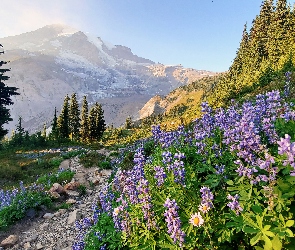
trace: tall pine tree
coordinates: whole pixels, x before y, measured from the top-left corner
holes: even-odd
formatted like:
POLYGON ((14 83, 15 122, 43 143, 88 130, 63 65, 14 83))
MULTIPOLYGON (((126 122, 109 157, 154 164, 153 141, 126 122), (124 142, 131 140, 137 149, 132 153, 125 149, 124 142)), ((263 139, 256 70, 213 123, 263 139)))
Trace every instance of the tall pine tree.
POLYGON ((69 111, 69 128, 71 136, 72 139, 77 140, 79 139, 80 123, 80 113, 79 106, 77 100, 77 95, 75 92, 71 97, 69 111))
POLYGON ((53 120, 51 124, 52 127, 51 132, 49 137, 51 138, 49 139, 56 140, 58 139, 58 131, 57 118, 58 120, 57 115, 57 111, 55 106, 54 116, 53 120))
MULTIPOLYGON (((14 87, 10 87, 5 85, 4 81, 8 80, 10 78, 7 76, 5 76, 5 73, 10 71, 9 69, 5 69, 1 68, 3 65, 7 63, 8 62, 0 61, 0 141, 8 132, 8 130, 3 128, 3 125, 7 123, 12 120, 9 110, 6 106, 14 104, 13 103, 12 99, 11 101, 11 96, 18 95, 20 94, 17 91, 18 88, 14 87)), ((0 55, 4 53, 4 51, 0 51, 0 55)), ((1 43, 0 47, 2 47, 1 43)))
POLYGON ((86 142, 89 136, 88 116, 88 103, 85 95, 83 98, 81 114, 81 118, 80 133, 80 139, 84 142, 86 142))
POLYGON ((66 95, 62 109, 57 121, 58 132, 60 140, 61 139, 65 139, 69 138, 69 99, 68 95, 66 95))
POLYGON ((101 104, 100 104, 96 102, 94 106, 92 107, 90 111, 88 120, 89 126, 89 138, 91 141, 95 140, 99 140, 102 136, 106 128, 104 117, 104 113, 101 104))

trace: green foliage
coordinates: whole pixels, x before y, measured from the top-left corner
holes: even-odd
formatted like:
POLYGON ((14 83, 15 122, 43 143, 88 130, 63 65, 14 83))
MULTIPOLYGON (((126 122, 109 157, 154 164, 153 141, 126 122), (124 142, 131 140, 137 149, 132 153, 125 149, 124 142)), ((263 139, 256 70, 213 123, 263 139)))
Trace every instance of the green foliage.
POLYGON ((51 199, 46 194, 39 191, 25 191, 27 192, 22 192, 16 196, 12 204, 0 210, 0 230, 6 229, 6 228, 14 223, 18 220, 22 219, 25 215, 26 211, 30 208, 37 208, 41 205, 51 206, 51 199))
POLYGON ((85 250, 93 250, 100 249, 100 247, 107 245, 107 249, 114 249, 112 250, 119 249, 126 249, 122 247, 121 237, 121 233, 117 232, 115 228, 114 229, 114 224, 112 218, 105 213, 102 213, 98 218, 98 219, 97 223, 93 226, 91 228, 87 234, 85 238, 86 245, 85 250), (99 235, 96 235, 98 231, 99 235))
POLYGON ((109 169, 111 168, 110 159, 103 154, 101 154, 95 151, 91 150, 92 151, 86 152, 84 153, 79 156, 80 162, 84 167, 98 167, 102 169, 109 169))
POLYGON ((42 184, 46 187, 49 188, 51 187, 53 183, 59 183, 63 185, 70 182, 72 179, 75 173, 70 170, 66 170, 62 171, 58 171, 57 173, 53 174, 46 174, 42 176, 39 177, 36 182, 38 184, 42 184))
POLYGON ((87 191, 86 193, 86 189, 87 189, 85 185, 80 184, 77 189, 77 191, 78 191, 80 196, 86 195, 87 191))

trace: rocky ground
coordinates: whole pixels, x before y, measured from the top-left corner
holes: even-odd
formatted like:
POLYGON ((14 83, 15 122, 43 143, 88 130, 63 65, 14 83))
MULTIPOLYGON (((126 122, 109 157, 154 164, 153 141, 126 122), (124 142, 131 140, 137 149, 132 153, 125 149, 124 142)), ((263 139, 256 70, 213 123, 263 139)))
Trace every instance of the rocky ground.
POLYGON ((43 207, 39 211, 29 210, 26 217, 15 225, 9 228, 9 230, 4 232, 0 232, 0 250, 4 249, 19 250, 33 250, 37 249, 52 250, 70 250, 78 235, 78 231, 75 226, 75 220, 79 221, 87 217, 92 218, 92 204, 95 202, 102 187, 106 182, 111 173, 111 170, 100 170, 96 167, 88 168, 83 167, 79 162, 78 156, 74 158, 61 163, 60 168, 69 168, 76 172, 71 184, 66 187, 61 188, 65 190, 57 190, 62 187, 57 185, 52 188, 52 192, 58 193, 65 202, 72 204, 69 209, 60 209, 57 211, 51 211, 43 207), (86 186, 86 194, 81 197, 75 189, 75 185, 78 183, 86 186))

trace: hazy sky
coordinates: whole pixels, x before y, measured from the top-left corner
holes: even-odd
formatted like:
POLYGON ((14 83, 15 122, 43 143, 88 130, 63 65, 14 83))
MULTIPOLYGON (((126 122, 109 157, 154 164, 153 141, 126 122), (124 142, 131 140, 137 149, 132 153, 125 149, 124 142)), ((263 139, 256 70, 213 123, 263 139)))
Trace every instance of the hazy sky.
POLYGON ((100 37, 114 44, 124 45, 132 49, 134 54, 165 64, 181 64, 186 67, 216 71, 224 71, 228 69, 235 56, 241 37, 243 26, 247 21, 250 28, 252 21, 259 12, 262 0, 127 0, 0 0, 0 37, 4 37, 34 30, 49 24, 63 23, 100 37))

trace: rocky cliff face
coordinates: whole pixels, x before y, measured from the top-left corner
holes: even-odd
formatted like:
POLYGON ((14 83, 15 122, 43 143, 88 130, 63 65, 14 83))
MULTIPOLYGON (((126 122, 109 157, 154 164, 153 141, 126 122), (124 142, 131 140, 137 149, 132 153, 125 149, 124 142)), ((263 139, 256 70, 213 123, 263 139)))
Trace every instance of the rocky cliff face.
POLYGON ((22 116, 24 128, 32 132, 41 129, 44 123, 50 124, 53 117, 54 107, 60 109, 65 95, 76 92, 80 101, 85 94, 90 105, 97 101, 102 103, 107 123, 117 126, 122 125, 129 114, 133 119, 139 118, 139 111, 150 98, 156 95, 164 95, 178 87, 201 77, 214 74, 213 72, 186 69, 181 66, 167 66, 160 64, 156 64, 150 60, 134 55, 130 49, 121 45, 112 45, 99 38, 63 25, 49 25, 34 31, 10 37, 0 38, 0 44, 4 45, 5 53, 0 60, 11 61, 6 66, 12 69, 9 73, 10 78, 6 85, 18 87, 20 95, 14 98, 15 104, 11 107, 11 114, 14 121, 8 124, 7 129, 14 129, 18 116, 22 116))

